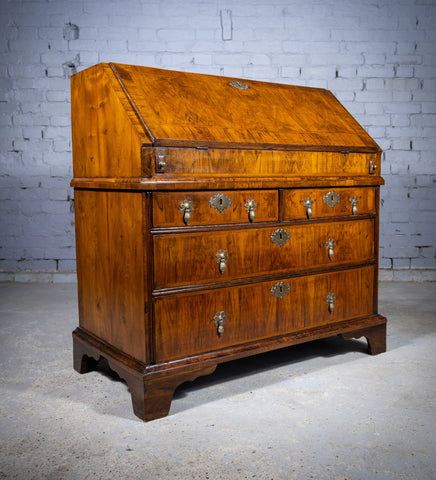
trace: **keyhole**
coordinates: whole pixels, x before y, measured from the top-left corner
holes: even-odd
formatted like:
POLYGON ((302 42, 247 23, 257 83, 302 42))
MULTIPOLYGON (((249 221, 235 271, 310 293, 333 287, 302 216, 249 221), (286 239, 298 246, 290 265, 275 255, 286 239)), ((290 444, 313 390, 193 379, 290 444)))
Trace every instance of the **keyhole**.
POLYGON ((279 233, 280 237, 281 241, 283 237, 282 238, 282 233, 280 231, 280 235, 279 233))
POLYGON ((282 287, 281 285, 280 287, 280 293, 282 293, 283 292, 282 287))
POLYGON ((221 197, 219 201, 220 205, 222 205, 223 201, 221 197))
POLYGON ((330 198, 331 200, 332 202, 333 200, 333 196, 332 194, 330 198))

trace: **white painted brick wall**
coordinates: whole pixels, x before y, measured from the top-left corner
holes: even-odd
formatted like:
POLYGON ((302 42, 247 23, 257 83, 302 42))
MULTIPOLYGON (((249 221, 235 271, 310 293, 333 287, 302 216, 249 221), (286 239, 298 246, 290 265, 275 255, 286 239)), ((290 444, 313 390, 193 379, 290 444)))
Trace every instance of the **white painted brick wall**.
POLYGON ((271 0, 187 0, 183 1, 111 0, 14 0, 0 2, 0 232, 0 279, 69 279, 68 273, 74 270, 73 192, 69 185, 72 174, 71 156, 69 75, 99 62, 111 61, 328 88, 333 92, 384 149, 382 169, 387 184, 382 189, 381 225, 381 263, 384 279, 436 279, 436 0, 271 0))

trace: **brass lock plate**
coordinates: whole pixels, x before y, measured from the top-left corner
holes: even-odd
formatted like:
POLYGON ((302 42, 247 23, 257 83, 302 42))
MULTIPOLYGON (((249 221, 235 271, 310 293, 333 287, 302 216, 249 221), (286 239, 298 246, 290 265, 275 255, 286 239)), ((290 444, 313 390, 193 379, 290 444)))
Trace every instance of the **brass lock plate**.
POLYGON ((333 208, 340 200, 340 195, 332 190, 324 195, 323 200, 325 204, 333 208))
POLYGON ((217 194, 210 198, 209 201, 210 206, 215 209, 220 213, 224 212, 227 209, 232 206, 232 199, 228 196, 225 194, 221 193, 217 193, 217 194))
POLYGON ((271 289, 271 294, 276 297, 280 299, 281 299, 290 293, 291 289, 289 284, 286 283, 281 281, 281 282, 276 283, 271 289))
POLYGON ((282 246, 287 243, 290 239, 291 236, 290 233, 285 230, 281 228, 276 230, 272 233, 270 237, 272 242, 278 244, 276 245, 282 246))
POLYGON ((228 81, 228 85, 238 89, 241 90, 245 90, 249 88, 249 86, 243 82, 242 81, 234 80, 229 82, 228 81))

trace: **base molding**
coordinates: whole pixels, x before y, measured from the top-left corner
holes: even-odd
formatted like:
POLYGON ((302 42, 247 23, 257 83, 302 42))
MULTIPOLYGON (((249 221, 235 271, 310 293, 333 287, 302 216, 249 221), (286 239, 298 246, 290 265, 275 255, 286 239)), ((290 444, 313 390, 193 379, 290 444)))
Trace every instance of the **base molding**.
POLYGON ((73 333, 73 364, 76 371, 81 374, 91 371, 95 362, 102 358, 106 359, 110 368, 126 381, 131 393, 133 409, 136 416, 145 421, 161 418, 168 415, 175 390, 178 386, 187 381, 193 381, 200 376, 207 375, 213 373, 218 364, 232 360, 288 346, 337 335, 346 340, 354 338, 366 337, 370 354, 375 355, 386 351, 386 318, 380 315, 372 316, 317 328, 240 346, 157 365, 146 365, 129 356, 78 327, 73 333))

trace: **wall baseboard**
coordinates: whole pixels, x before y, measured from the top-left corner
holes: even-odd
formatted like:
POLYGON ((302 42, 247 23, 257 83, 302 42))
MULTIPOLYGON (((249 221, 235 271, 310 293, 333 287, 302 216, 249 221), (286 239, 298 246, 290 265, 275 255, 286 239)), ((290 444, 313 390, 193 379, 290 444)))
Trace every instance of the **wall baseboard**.
MULTIPOLYGON (((26 271, 22 272, 0 272, 0 282, 33 283, 76 283, 77 279, 76 272, 45 272, 26 271)), ((436 269, 379 269, 379 280, 382 282, 431 282, 436 281, 436 269)))

